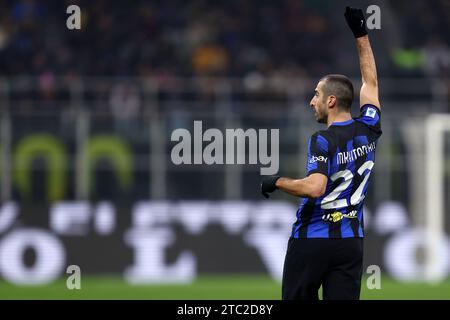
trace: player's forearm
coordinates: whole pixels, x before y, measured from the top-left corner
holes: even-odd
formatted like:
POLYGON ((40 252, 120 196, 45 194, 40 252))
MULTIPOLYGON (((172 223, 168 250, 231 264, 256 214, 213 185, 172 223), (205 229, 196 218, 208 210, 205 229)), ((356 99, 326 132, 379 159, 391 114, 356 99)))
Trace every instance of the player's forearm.
POLYGON ((356 41, 358 52, 360 67, 362 78, 363 85, 366 84, 373 86, 378 86, 377 73, 375 59, 373 53, 368 36, 367 35, 362 37, 357 38, 356 41))
POLYGON ((319 188, 307 178, 301 179, 293 179, 284 177, 280 177, 276 183, 276 187, 281 190, 292 195, 299 197, 317 198, 322 195, 324 191, 319 188))

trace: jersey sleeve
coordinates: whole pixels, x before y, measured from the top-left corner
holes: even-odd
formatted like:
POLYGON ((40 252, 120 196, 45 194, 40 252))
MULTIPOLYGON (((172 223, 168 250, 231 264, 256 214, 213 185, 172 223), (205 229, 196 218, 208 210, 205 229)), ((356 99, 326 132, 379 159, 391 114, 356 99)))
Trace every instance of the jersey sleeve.
POLYGON ((329 172, 329 164, 330 160, 329 151, 329 145, 328 141, 324 136, 319 133, 316 133, 312 136, 311 136, 308 142, 308 148, 307 171, 308 176, 314 173, 320 173, 326 175, 328 178, 329 172))
POLYGON ((355 120, 365 124, 374 132, 379 135, 381 135, 382 131, 381 130, 381 110, 375 106, 370 104, 364 104, 360 109, 360 116, 357 118, 355 120))

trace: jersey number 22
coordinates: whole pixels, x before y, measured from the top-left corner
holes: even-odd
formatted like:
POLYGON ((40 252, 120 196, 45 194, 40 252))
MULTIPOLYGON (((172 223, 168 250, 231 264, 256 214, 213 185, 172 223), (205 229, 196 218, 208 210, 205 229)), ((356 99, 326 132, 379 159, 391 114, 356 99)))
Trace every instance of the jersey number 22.
POLYGON ((349 204, 347 199, 338 199, 339 195, 348 188, 354 176, 350 170, 346 169, 335 173, 330 178, 333 182, 343 177, 343 181, 328 195, 322 200, 321 205, 321 209, 334 209, 339 208, 346 207, 350 205, 355 205, 359 204, 364 198, 363 192, 364 188, 367 183, 372 169, 374 165, 373 161, 369 160, 364 163, 357 171, 358 174, 362 176, 366 171, 368 171, 363 180, 353 194, 350 199, 350 204, 349 204))

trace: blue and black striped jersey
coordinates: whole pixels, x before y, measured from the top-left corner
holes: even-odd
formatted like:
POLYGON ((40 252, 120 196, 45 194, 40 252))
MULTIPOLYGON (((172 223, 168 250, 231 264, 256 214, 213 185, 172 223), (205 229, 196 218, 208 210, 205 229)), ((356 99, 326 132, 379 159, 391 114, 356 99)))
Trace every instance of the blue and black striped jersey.
POLYGON ((364 237, 363 207, 371 172, 374 166, 377 142, 382 133, 380 122, 381 111, 373 105, 367 104, 360 108, 360 116, 344 122, 334 122, 325 130, 316 132, 308 141, 307 175, 320 172, 328 177, 328 181, 325 193, 319 198, 315 199, 303 198, 297 213, 297 219, 292 228, 292 238, 339 238, 364 237))

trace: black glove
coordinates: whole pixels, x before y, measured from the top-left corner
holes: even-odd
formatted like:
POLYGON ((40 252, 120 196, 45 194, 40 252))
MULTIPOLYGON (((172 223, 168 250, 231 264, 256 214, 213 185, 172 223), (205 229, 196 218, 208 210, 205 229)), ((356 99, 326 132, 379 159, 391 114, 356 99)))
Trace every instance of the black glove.
POLYGON ((277 188, 275 184, 276 184, 276 181, 281 177, 279 176, 267 176, 263 178, 261 185, 261 191, 262 195, 266 198, 269 198, 269 194, 268 193, 274 192, 277 188))
POLYGON ((362 10, 360 9, 353 8, 349 7, 346 7, 346 10, 344 14, 346 20, 349 27, 352 31, 356 39, 357 38, 364 36, 368 34, 366 30, 366 21, 362 10))

